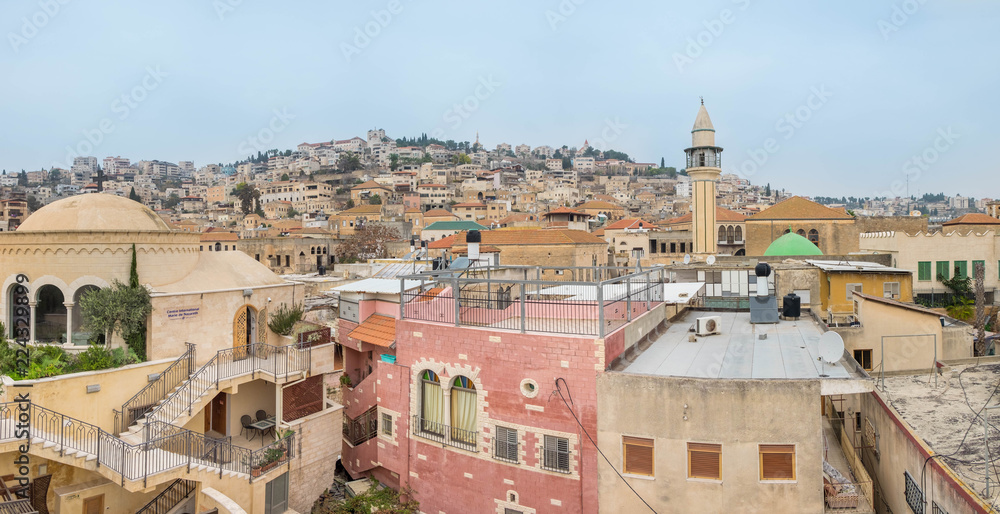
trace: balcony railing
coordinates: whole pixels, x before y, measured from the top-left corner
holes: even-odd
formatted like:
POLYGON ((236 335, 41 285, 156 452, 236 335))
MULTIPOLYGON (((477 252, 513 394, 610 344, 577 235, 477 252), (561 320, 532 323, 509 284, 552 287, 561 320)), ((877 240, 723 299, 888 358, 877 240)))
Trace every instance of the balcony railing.
POLYGON ((478 432, 466 430, 424 419, 419 415, 413 415, 413 430, 415 434, 423 438, 438 442, 447 445, 471 451, 477 451, 478 432))
POLYGON ((630 322, 636 317, 663 301, 663 267, 637 272, 632 268, 586 267, 550 268, 515 267, 482 267, 459 271, 447 270, 401 277, 402 318, 467 326, 486 327, 502 330, 528 331, 603 337, 630 322), (412 286, 413 281, 420 281, 419 287, 412 286))
POLYGON ((352 446, 356 446, 365 442, 377 436, 378 424, 377 407, 373 407, 353 420, 345 416, 343 423, 343 432, 344 440, 352 446))

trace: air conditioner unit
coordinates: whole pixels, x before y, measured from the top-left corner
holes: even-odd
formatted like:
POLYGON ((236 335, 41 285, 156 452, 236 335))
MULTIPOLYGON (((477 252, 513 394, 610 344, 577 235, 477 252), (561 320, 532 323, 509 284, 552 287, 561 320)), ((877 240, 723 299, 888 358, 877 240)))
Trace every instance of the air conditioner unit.
POLYGON ((696 318, 696 322, 695 331, 698 336, 702 336, 714 334, 719 334, 721 331, 721 316, 712 316, 706 317, 696 318))

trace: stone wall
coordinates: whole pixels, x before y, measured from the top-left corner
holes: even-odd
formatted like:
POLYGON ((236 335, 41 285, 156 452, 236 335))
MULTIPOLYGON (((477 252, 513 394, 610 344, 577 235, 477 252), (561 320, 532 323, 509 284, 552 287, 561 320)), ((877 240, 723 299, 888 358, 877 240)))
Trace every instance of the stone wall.
POLYGON ((318 413, 288 423, 289 427, 296 432, 298 456, 291 462, 289 474, 290 484, 289 507, 299 512, 310 512, 314 502, 333 482, 337 462, 341 457, 343 408, 337 405, 318 413))
POLYGON ((860 216, 855 219, 859 233, 896 231, 911 234, 928 231, 928 218, 921 216, 860 216))

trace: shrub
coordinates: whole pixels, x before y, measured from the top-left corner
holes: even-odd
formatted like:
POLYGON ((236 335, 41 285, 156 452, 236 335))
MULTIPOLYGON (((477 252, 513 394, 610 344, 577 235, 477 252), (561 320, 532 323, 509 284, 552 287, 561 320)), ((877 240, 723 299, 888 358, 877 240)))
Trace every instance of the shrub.
POLYGON ((283 303, 270 316, 268 323, 268 327, 274 332, 283 336, 287 336, 291 334, 294 327, 295 323, 301 320, 303 315, 303 308, 301 304, 290 307, 283 303))

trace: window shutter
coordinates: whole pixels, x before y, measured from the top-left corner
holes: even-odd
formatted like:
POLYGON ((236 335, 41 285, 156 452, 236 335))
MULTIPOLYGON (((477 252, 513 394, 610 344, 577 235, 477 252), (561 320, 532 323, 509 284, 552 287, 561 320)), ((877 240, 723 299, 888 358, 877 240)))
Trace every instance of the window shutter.
POLYGON ((688 478, 697 478, 719 480, 721 479, 721 444, 688 443, 689 465, 688 478))
POLYGON ((795 480, 794 460, 795 445, 765 445, 763 444, 759 446, 760 458, 761 480, 795 480))
POLYGON ((565 470, 569 470, 569 455, 568 440, 563 438, 557 438, 558 462, 558 468, 565 470))
POLYGON ((654 442, 650 439, 623 436, 624 454, 624 473, 650 476, 654 476, 654 442))

